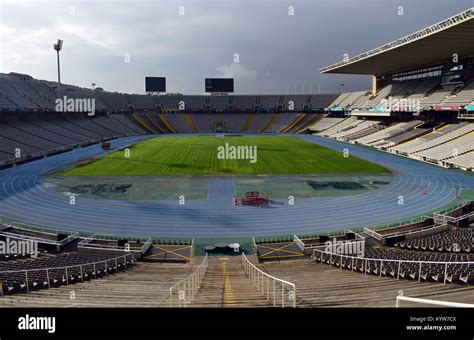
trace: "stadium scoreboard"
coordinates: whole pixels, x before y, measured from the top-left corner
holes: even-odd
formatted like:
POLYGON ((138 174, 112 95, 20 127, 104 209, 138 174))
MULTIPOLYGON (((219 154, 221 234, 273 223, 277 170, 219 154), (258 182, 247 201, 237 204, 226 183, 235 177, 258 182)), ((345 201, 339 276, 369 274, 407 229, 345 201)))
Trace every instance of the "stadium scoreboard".
POLYGON ((208 93, 216 93, 220 92, 225 93, 230 93, 234 92, 234 79, 232 78, 206 78, 205 81, 205 92, 208 93))
POLYGON ((145 91, 148 92, 166 92, 166 78, 164 77, 145 77, 145 91))

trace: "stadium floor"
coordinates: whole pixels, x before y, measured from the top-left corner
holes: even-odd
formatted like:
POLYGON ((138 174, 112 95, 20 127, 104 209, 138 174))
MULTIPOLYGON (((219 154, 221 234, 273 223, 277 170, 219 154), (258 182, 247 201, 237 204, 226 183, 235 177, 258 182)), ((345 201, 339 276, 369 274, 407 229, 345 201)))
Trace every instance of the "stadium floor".
MULTIPOLYGON (((266 208, 243 206, 233 206, 231 199, 187 200, 185 205, 179 205, 178 200, 142 201, 96 200, 76 198, 76 205, 70 205, 69 197, 49 189, 43 185, 43 177, 79 160, 96 156, 101 156, 104 152, 99 145, 93 145, 0 171, 0 216, 29 224, 51 228, 104 234, 163 237, 215 237, 285 235, 295 233, 313 233, 340 230, 393 221, 423 214, 444 206, 455 199, 456 188, 474 189, 474 177, 469 175, 363 147, 309 135, 297 137, 337 150, 348 148, 351 155, 382 165, 392 170, 394 177, 392 182, 384 187, 361 194, 343 197, 320 197, 297 199, 294 205, 275 206, 266 208), (399 196, 403 196, 404 204, 398 205, 399 196), (426 185, 429 193, 423 194, 426 185)), ((125 147, 150 136, 123 137, 113 141, 114 149, 125 147)), ((216 181, 218 185, 229 185, 229 183, 216 181)))

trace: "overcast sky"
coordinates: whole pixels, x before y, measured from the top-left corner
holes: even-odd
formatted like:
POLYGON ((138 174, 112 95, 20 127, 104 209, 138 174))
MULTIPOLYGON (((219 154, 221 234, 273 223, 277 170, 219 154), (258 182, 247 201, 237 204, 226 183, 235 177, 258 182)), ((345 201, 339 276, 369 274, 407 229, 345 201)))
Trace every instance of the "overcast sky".
POLYGON ((36 1, 0 0, 0 73, 16 72, 25 73, 39 79, 57 80, 56 56, 52 46, 58 37, 64 40, 61 62, 62 82, 87 87, 94 83, 106 90, 133 93, 144 93, 144 79, 146 75, 167 77, 167 91, 188 94, 200 94, 204 92, 204 77, 235 77, 235 94, 278 94, 295 93, 309 93, 312 86, 313 93, 332 93, 340 91, 340 82, 345 83, 345 91, 370 89, 369 76, 319 75, 318 68, 340 61, 345 53, 351 56, 409 34, 474 6, 474 0, 215 0, 173 1, 108 0, 94 1, 36 1), (403 15, 399 15, 399 6, 403 6, 403 15), (238 54, 239 62, 234 62, 234 55, 238 54))

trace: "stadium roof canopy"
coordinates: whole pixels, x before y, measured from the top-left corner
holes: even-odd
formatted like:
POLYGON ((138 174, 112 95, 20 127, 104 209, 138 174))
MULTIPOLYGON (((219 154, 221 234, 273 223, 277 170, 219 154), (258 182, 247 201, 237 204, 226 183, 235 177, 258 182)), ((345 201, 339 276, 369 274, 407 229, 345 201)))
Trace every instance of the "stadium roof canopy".
POLYGON ((460 60, 474 55, 474 7, 473 7, 438 23, 392 42, 368 51, 343 61, 321 68, 320 73, 368 74, 381 76, 406 71, 413 70, 417 68, 434 66, 452 59, 455 52, 460 60))

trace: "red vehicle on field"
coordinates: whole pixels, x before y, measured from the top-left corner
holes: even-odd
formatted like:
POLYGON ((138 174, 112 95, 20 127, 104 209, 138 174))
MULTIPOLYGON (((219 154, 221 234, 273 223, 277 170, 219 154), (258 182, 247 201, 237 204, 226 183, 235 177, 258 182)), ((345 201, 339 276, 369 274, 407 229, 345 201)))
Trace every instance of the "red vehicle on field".
POLYGON ((241 198, 241 203, 242 205, 263 206, 268 206, 269 203, 268 196, 264 197, 260 197, 259 192, 245 192, 245 197, 241 198))

